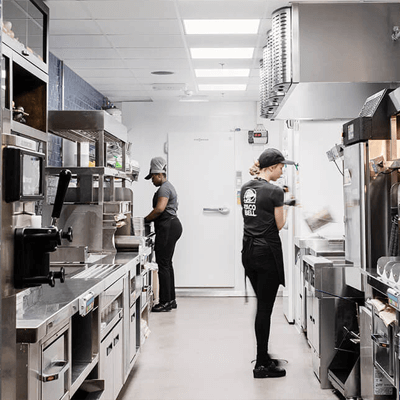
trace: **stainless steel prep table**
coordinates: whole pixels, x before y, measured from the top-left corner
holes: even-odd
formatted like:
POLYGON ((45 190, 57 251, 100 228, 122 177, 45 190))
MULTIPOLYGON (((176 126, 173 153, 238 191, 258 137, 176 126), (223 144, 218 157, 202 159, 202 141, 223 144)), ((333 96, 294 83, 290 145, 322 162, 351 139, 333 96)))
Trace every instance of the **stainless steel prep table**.
MULTIPOLYGON (((53 288, 46 286, 27 290, 18 294, 20 300, 17 309, 17 338, 19 359, 18 363, 19 395, 28 400, 46 400, 47 393, 55 391, 49 386, 58 384, 56 392, 61 393, 57 399, 74 398, 74 394, 83 389, 82 385, 96 365, 101 362, 100 345, 101 335, 105 336, 107 331, 112 329, 113 320, 123 320, 124 330, 123 335, 125 344, 129 344, 129 283, 131 274, 140 276, 140 268, 143 255, 141 249, 140 252, 118 253, 113 255, 97 256, 92 258, 93 263, 79 264, 65 264, 73 273, 67 273, 66 281, 53 288), (110 291, 110 287, 118 287, 120 292, 115 295, 119 302, 118 308, 112 312, 119 315, 111 320, 110 327, 104 329, 100 314, 109 299, 105 294, 110 291), (57 357, 57 361, 45 360, 50 348, 57 343, 63 343, 57 347, 63 358, 57 357), (47 368, 64 365, 50 377, 51 383, 45 382, 46 372, 43 368, 44 362, 50 362, 47 368), (82 307, 83 300, 89 298, 93 301, 87 312, 82 307), (33 374, 35 370, 41 372, 33 374)), ((123 365, 123 383, 133 364, 126 360, 123 365)), ((103 388, 106 377, 97 374, 97 380, 103 388)), ((125 353, 130 351, 125 345, 125 353)))
POLYGON ((59 284, 54 288, 42 285, 42 294, 37 302, 25 310, 21 309, 17 309, 17 342, 34 343, 42 339, 48 332, 49 328, 55 327, 59 323, 75 314, 78 310, 78 306, 79 298, 89 291, 93 292, 96 297, 114 282, 126 274, 130 268, 136 261, 139 254, 135 252, 112 255, 107 255, 91 264, 87 264, 88 271, 92 265, 100 264, 118 264, 120 266, 101 279, 92 278, 84 279, 67 279, 63 284, 59 284))

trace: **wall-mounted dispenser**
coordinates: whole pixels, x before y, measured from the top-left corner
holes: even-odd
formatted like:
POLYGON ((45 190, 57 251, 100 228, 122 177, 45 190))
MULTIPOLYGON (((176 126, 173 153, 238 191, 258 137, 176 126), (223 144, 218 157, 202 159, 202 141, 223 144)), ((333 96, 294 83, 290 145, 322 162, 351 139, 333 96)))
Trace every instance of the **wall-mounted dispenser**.
POLYGON ((57 246, 61 245, 61 240, 65 239, 72 242, 72 227, 65 232, 57 228, 56 223, 60 215, 65 196, 71 177, 71 172, 68 170, 62 170, 60 174, 57 190, 56 198, 54 203, 51 226, 43 228, 37 228, 27 227, 15 229, 14 238, 14 288, 19 289, 47 284, 51 286, 55 286, 55 279, 60 279, 60 282, 64 282, 65 277, 65 273, 62 267, 59 272, 50 271, 50 253, 56 251, 57 246))

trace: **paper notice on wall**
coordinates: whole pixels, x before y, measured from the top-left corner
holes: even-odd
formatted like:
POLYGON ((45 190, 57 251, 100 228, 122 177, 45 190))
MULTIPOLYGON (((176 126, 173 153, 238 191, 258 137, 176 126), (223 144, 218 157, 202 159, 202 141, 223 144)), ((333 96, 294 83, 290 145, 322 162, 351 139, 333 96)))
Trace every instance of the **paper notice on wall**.
POLYGON ((392 395, 394 387, 393 386, 385 377, 380 371, 375 368, 374 369, 374 395, 392 395))

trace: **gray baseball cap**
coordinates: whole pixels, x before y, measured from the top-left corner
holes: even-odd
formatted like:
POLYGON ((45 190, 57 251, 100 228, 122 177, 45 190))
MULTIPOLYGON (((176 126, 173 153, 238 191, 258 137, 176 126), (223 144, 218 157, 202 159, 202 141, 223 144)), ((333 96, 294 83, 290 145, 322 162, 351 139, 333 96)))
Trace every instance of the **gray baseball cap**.
POLYGON ((152 159, 151 158, 149 174, 143 179, 150 180, 152 176, 152 174, 162 173, 166 173, 166 168, 167 164, 165 159, 161 157, 156 157, 152 159))

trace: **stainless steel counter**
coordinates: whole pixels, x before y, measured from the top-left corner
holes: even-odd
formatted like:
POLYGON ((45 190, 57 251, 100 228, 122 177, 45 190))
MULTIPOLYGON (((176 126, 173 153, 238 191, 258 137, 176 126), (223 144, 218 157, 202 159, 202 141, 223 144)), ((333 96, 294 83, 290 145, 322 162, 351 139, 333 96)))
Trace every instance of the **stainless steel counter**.
POLYGON ((310 238, 295 237, 295 245, 300 248, 304 248, 308 249, 311 255, 318 256, 326 256, 330 255, 333 256, 344 256, 344 239, 336 239, 320 238, 308 237, 310 238))
MULTIPOLYGON (((36 301, 30 306, 17 307, 17 342, 34 343, 42 339, 52 329, 58 326, 78 312, 79 298, 91 291, 96 297, 113 283, 125 275, 140 256, 136 251, 131 253, 119 253, 105 256, 101 258, 97 259, 95 263, 80 264, 71 264, 74 271, 70 278, 68 274, 65 283, 59 283, 53 288, 43 285, 38 296, 36 301), (76 275, 84 270, 90 272, 90 270, 96 266, 105 264, 114 266, 114 268, 109 268, 106 273, 100 278, 93 278, 89 276, 88 278, 80 278, 76 275)), ((19 297, 29 296, 29 290, 18 294, 19 297)))

